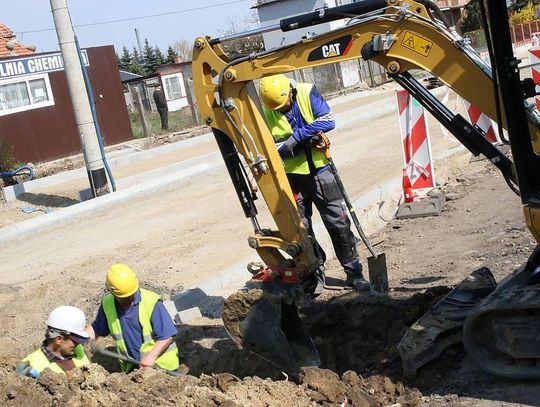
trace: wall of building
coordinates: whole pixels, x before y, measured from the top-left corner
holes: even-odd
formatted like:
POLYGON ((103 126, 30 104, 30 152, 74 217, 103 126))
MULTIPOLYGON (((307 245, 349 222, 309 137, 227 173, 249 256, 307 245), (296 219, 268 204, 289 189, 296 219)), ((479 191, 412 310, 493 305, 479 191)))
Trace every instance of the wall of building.
MULTIPOLYGON (((315 83, 321 92, 330 92, 360 85, 365 79, 360 76, 361 72, 358 60, 354 60, 305 69, 295 75, 296 79, 315 83)), ((318 0, 308 0, 302 1, 286 0, 284 1, 262 1, 257 10, 262 27, 277 25, 284 18, 300 14, 312 12, 319 8, 340 6, 352 2, 347 0, 332 0, 328 1, 318 0)), ((344 25, 344 20, 339 20, 328 23, 321 24, 285 33, 280 31, 270 32, 263 34, 265 46, 267 50, 300 41, 304 37, 310 37, 340 28, 344 25)))
MULTIPOLYGON (((330 7, 335 6, 335 1, 311 0, 293 1, 282 1, 265 3, 257 8, 259 20, 262 27, 275 25, 279 25, 280 20, 284 18, 313 11, 326 5, 330 7)), ((267 50, 299 41, 305 36, 309 37, 328 31, 332 27, 327 23, 288 32, 275 31, 263 34, 264 43, 267 50)))
MULTIPOLYGON (((53 160, 81 152, 80 140, 76 126, 72 103, 69 95, 65 73, 62 66, 61 70, 52 71, 43 73, 48 77, 54 104, 29 110, 14 113, 4 110, 4 114, 0 116, 0 141, 7 142, 12 145, 15 158, 23 162, 35 162, 53 160)), ((118 71, 116 57, 113 46, 105 46, 86 49, 89 64, 87 68, 96 100, 96 109, 98 118, 105 144, 113 144, 132 139, 132 133, 118 71)), ((15 80, 4 74, 0 79, 0 85, 15 80)), ((0 62, 17 61, 13 59, 2 59, 0 62)), ((45 54, 36 54, 32 57, 38 57, 45 54)))

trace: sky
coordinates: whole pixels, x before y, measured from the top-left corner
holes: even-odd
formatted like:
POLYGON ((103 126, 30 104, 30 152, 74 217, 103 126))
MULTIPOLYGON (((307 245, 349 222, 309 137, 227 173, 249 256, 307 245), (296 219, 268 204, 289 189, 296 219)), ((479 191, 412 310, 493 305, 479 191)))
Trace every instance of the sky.
MULTIPOLYGON (((135 30, 137 28, 142 47, 146 37, 151 46, 158 46, 164 52, 177 41, 186 40, 191 43, 196 37, 204 35, 220 36, 232 23, 242 30, 257 28, 248 22, 252 11, 250 7, 256 2, 252 0, 143 0, 67 0, 68 10, 81 48, 114 44, 116 52, 120 54, 124 45, 130 50, 137 45, 135 30)), ((15 32, 18 41, 24 45, 35 45, 38 52, 53 51, 59 49, 49 0, 0 0, 0 20, 15 32)))

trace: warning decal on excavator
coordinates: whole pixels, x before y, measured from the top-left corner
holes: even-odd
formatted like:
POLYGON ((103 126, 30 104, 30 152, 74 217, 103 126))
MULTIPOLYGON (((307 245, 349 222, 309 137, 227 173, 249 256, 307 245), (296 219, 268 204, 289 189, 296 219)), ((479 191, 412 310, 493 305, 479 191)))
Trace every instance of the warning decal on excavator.
POLYGON ((308 57, 308 61, 314 61, 336 57, 346 55, 349 51, 351 47, 352 43, 352 39, 351 35, 347 35, 326 43, 318 47, 311 52, 308 57))
POLYGON ((428 56, 432 48, 433 42, 412 33, 406 30, 401 44, 405 47, 424 56, 428 56))

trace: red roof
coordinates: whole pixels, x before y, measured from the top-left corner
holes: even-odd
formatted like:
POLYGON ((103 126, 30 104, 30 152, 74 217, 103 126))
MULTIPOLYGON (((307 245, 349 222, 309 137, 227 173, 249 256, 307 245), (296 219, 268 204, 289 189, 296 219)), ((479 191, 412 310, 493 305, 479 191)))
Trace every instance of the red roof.
POLYGON ((16 37, 12 30, 4 24, 0 22, 0 58, 5 57, 18 56, 22 56, 32 54, 36 51, 34 46, 26 46, 19 43, 16 39, 16 37))

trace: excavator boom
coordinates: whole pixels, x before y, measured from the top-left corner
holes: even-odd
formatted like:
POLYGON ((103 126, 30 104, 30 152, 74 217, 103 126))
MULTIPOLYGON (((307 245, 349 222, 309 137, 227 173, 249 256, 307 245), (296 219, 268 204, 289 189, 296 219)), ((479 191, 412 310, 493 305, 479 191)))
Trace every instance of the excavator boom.
MULTIPOLYGON (((319 264, 313 241, 302 224, 292 192, 263 113, 254 82, 265 76, 359 58, 374 61, 385 67, 389 75, 409 92, 466 147, 475 155, 484 154, 501 172, 509 185, 521 194, 527 225, 536 239, 540 242, 540 117, 535 109, 530 108, 524 98, 513 55, 507 52, 507 44, 493 47, 497 69, 493 70, 444 20, 440 11, 432 0, 362 0, 347 5, 324 9, 284 19, 278 25, 259 29, 259 33, 274 30, 287 31, 345 18, 349 19, 344 27, 292 44, 258 53, 230 59, 220 46, 228 40, 240 38, 240 34, 222 38, 199 37, 195 40, 193 56, 193 76, 198 107, 203 118, 214 133, 245 214, 251 220, 254 230, 247 242, 259 255, 266 265, 252 271, 254 276, 245 289, 226 299, 224 309, 225 328, 239 344, 256 352, 290 373, 304 365, 319 363, 317 351, 296 313, 296 302, 314 287, 314 274, 319 264), (487 140, 481 130, 447 108, 418 83, 412 74, 415 69, 429 72, 450 88, 508 129, 514 163, 487 140), (275 222, 276 229, 262 228, 257 219, 256 195, 253 179, 275 222), (504 75, 511 78, 514 95, 507 94, 504 75), (515 110, 508 109, 510 99, 515 110), (497 71, 501 80, 498 87, 497 71)), ((488 2, 494 11, 489 14, 491 27, 498 26, 506 17, 495 11, 501 2, 488 2)), ((510 38, 491 29, 489 37, 502 44, 510 38)), ((469 348, 478 354, 478 346, 469 348)))

